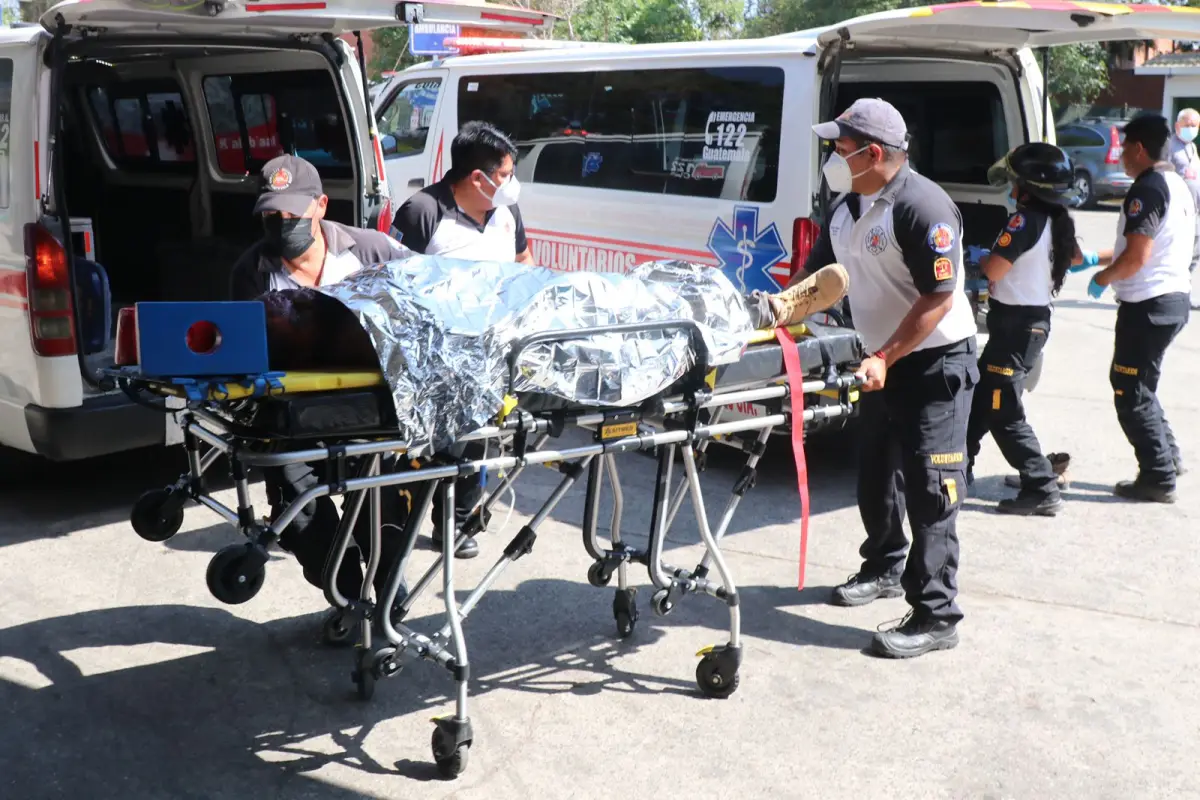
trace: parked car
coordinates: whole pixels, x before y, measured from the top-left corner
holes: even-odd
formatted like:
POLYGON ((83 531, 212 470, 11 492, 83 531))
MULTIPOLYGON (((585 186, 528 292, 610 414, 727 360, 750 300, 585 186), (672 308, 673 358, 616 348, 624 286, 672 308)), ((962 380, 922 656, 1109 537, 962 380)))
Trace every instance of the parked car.
POLYGON ((1123 197, 1133 181, 1125 172, 1120 162, 1121 147, 1121 134, 1128 119, 1084 118, 1056 128, 1056 139, 1058 146, 1068 154, 1076 166, 1075 187, 1078 194, 1078 203, 1081 208, 1093 208, 1102 199, 1123 197))

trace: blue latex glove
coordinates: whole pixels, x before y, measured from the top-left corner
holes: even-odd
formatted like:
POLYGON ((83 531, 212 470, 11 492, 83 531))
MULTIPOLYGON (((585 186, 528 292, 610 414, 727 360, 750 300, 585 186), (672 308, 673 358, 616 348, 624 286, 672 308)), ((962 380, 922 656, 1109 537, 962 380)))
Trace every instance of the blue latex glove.
POLYGON ((1089 283, 1087 291, 1090 297, 1099 300, 1107 287, 1102 286, 1097 283, 1094 276, 1089 283))
POLYGON ((1082 251, 1082 257, 1083 259, 1081 264, 1070 266, 1068 271, 1072 273, 1080 272, 1097 266, 1099 262, 1099 256, 1097 252, 1093 251, 1082 251))

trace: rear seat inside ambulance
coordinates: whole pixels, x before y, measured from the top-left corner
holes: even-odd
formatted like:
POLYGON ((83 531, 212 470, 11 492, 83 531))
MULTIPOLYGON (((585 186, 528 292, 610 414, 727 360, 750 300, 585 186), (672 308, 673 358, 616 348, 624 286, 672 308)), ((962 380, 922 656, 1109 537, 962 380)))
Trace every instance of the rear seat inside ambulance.
POLYGON ((71 64, 67 75, 63 108, 67 151, 64 161, 68 207, 74 228, 90 222, 95 258, 108 276, 114 327, 118 308, 149 300, 226 300, 231 268, 236 259, 259 238, 261 226, 252 215, 260 166, 286 149, 312 161, 321 173, 329 196, 328 219, 353 223, 353 174, 348 133, 331 73, 318 62, 310 69, 231 74, 214 58, 211 69, 202 70, 203 96, 190 106, 168 62, 130 65, 92 60, 71 64), (211 227, 204 233, 205 208, 211 209, 211 227), (197 140, 204 129, 211 130, 211 142, 197 140), (215 174, 207 181, 201 177, 210 166, 215 174), (209 165, 211 147, 217 154, 209 165))

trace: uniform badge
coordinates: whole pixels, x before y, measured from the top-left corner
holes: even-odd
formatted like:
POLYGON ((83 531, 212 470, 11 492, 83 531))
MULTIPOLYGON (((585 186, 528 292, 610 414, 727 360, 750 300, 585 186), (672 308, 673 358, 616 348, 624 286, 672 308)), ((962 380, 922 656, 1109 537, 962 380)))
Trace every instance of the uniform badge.
POLYGON ((884 251, 887 243, 885 232, 881 226, 876 226, 868 232, 865 242, 866 249, 873 255, 878 255, 884 251))
POLYGON ((1008 231, 1015 232, 1022 230, 1025 226, 1026 222, 1024 215, 1021 213, 1016 213, 1011 217, 1006 226, 1008 231))
POLYGON ((936 280, 947 280, 953 276, 953 266, 950 259, 943 257, 938 259, 933 263, 934 276, 936 280))
POLYGON ((999 247, 1007 247, 1011 243, 1012 239, 1011 234, 1003 232, 996 242, 999 247))
POLYGON ((275 191, 281 191, 287 189, 291 184, 293 179, 289 170, 285 168, 278 168, 271 176, 269 182, 270 188, 275 191))
POLYGON ((944 223, 937 223, 930 230, 928 237, 928 244, 934 251, 940 254, 947 253, 953 248, 955 239, 953 231, 950 226, 944 223))
POLYGON ((1127 208, 1127 212, 1129 216, 1139 216, 1143 209, 1143 205, 1139 198, 1131 198, 1128 203, 1127 208))

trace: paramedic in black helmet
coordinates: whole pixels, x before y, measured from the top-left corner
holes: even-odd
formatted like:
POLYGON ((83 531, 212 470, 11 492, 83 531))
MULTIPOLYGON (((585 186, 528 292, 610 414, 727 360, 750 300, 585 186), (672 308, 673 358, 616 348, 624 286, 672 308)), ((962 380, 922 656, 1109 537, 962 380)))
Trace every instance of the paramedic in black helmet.
POLYGON ((849 272, 849 304, 869 356, 862 362, 862 445, 858 483, 858 505, 866 533, 859 572, 833 591, 833 604, 855 606, 904 594, 911 610, 896 628, 876 634, 870 647, 880 656, 909 657, 956 646, 961 612, 956 603, 959 548, 955 520, 966 489, 966 433, 973 389, 979 378, 975 354, 976 324, 962 280, 962 218, 952 199, 935 183, 915 172, 907 162, 907 129, 901 113, 881 99, 859 99, 835 120, 813 126, 816 135, 836 145, 823 170, 836 199, 801 276, 836 261, 849 272), (911 548, 901 528, 906 512, 912 531, 911 548))
POLYGON ((1110 378, 1118 420, 1139 462, 1136 479, 1115 484, 1114 493, 1125 498, 1150 502, 1175 503, 1176 477, 1182 473, 1182 459, 1174 436, 1156 395, 1165 352, 1189 319, 1190 267, 1193 253, 1197 209, 1190 188, 1166 160, 1170 126, 1161 115, 1142 115, 1126 124, 1121 159, 1127 174, 1134 179, 1121 208, 1115 249, 1100 253, 1101 270, 1094 275, 1088 287, 1089 295, 1098 300, 1111 285, 1118 303, 1110 378))
POLYGON ((1036 141, 1018 146, 992 166, 987 175, 991 185, 1008 187, 1012 212, 980 267, 989 281, 988 340, 979 359, 980 383, 975 392, 968 432, 968 481, 985 435, 990 432, 1004 459, 1019 472, 1020 490, 1017 496, 999 501, 997 511, 1008 514, 1055 516, 1063 505, 1058 478, 1025 415, 1022 398, 1025 379, 1044 348, 1051 329, 1051 299, 1058 294, 1073 264, 1096 265, 1097 253, 1079 253, 1074 223, 1066 208, 1072 196, 1074 169, 1069 157, 1056 146, 1036 141))

